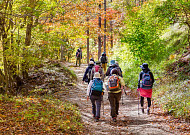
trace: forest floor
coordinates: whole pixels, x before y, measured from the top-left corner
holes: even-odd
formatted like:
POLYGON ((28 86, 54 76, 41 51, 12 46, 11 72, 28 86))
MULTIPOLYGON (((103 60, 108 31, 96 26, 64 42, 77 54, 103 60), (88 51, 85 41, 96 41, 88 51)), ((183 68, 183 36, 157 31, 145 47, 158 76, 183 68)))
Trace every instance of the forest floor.
MULTIPOLYGON (((74 88, 69 90, 68 94, 63 93, 60 91, 57 93, 55 93, 58 98, 62 100, 67 100, 77 105, 78 106, 82 116, 82 120, 86 129, 84 134, 95 135, 101 135, 105 134, 114 135, 130 134, 143 135, 180 135, 190 135, 190 124, 182 120, 176 119, 169 115, 165 113, 154 102, 151 108, 150 115, 146 115, 146 108, 144 114, 141 113, 141 109, 138 116, 138 98, 135 94, 129 95, 124 95, 120 102, 119 114, 117 118, 117 122, 113 122, 110 115, 110 109, 107 92, 105 92, 103 99, 103 103, 101 111, 101 117, 99 122, 95 122, 92 115, 91 110, 92 112, 91 103, 89 99, 87 102, 86 95, 87 84, 82 82, 82 78, 86 69, 87 64, 83 64, 79 67, 77 67, 72 63, 64 63, 64 65, 75 72, 77 76, 77 82, 74 88)), ((145 101, 145 105, 147 104, 145 101)))

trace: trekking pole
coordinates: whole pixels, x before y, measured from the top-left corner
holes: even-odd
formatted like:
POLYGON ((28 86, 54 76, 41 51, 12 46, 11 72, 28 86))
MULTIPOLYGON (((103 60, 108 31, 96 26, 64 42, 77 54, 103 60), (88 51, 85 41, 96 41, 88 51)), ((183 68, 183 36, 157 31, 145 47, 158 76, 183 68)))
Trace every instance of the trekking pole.
POLYGON ((139 95, 139 90, 138 93, 138 116, 139 114, 139 98, 140 100, 139 95))
POLYGON ((124 105, 123 98, 123 93, 122 96, 122 105, 124 105))
POLYGON ((103 98, 102 96, 102 100, 103 112, 103 116, 104 114, 104 103, 103 98))

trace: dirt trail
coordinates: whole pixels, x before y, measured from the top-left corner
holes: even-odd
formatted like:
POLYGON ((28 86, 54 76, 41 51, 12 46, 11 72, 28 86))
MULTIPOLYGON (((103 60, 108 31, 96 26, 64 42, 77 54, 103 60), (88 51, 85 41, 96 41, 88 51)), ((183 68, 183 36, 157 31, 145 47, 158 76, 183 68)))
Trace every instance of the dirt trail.
POLYGON ((64 95, 62 95, 62 99, 66 99, 78 105, 80 109, 82 115, 82 119, 88 131, 84 134, 103 135, 103 134, 110 135, 124 135, 128 134, 145 135, 164 135, 185 134, 189 134, 187 133, 188 132, 184 133, 180 130, 180 124, 178 129, 171 124, 176 121, 174 121, 171 116, 163 116, 160 109, 155 107, 154 112, 152 108, 151 107, 150 115, 147 115, 145 109, 145 114, 142 114, 140 110, 140 115, 138 115, 138 98, 134 98, 130 96, 123 95, 123 105, 121 99, 119 114, 117 120, 117 122, 113 122, 110 116, 110 109, 109 102, 107 99, 108 96, 106 92, 103 99, 104 101, 104 115, 103 112, 103 104, 102 106, 101 113, 101 117, 99 122, 95 122, 93 118, 92 119, 91 106, 91 102, 86 100, 86 92, 87 84, 83 84, 82 82, 82 78, 84 73, 87 66, 86 64, 83 64, 79 67, 74 67, 74 65, 70 64, 66 65, 77 74, 78 79, 77 83, 76 88, 69 91, 69 95, 68 96, 64 95))

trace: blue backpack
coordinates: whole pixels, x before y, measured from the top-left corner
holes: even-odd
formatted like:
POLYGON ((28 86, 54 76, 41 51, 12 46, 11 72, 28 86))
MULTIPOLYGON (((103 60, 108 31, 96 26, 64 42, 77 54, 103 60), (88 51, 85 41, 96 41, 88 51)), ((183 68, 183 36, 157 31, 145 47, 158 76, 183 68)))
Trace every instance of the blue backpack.
POLYGON ((152 87, 152 80, 150 76, 150 72, 149 71, 146 73, 143 72, 142 79, 142 88, 145 89, 151 89, 152 87))
POLYGON ((100 96, 101 95, 103 91, 102 92, 103 88, 103 83, 101 79, 99 79, 95 78, 93 81, 93 83, 91 87, 91 95, 100 96))

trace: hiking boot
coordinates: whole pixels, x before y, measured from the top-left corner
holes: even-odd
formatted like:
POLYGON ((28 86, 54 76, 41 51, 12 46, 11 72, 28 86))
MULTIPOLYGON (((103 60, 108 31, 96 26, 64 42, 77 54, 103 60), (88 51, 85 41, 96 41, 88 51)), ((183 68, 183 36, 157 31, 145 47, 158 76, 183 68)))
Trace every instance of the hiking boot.
POLYGON ((148 107, 147 111, 147 115, 151 114, 150 113, 150 109, 148 107))
POLYGON ((116 122, 117 121, 115 116, 114 118, 113 116, 113 122, 116 122))
POLYGON ((99 117, 95 117, 95 121, 98 122, 99 121, 99 117))

